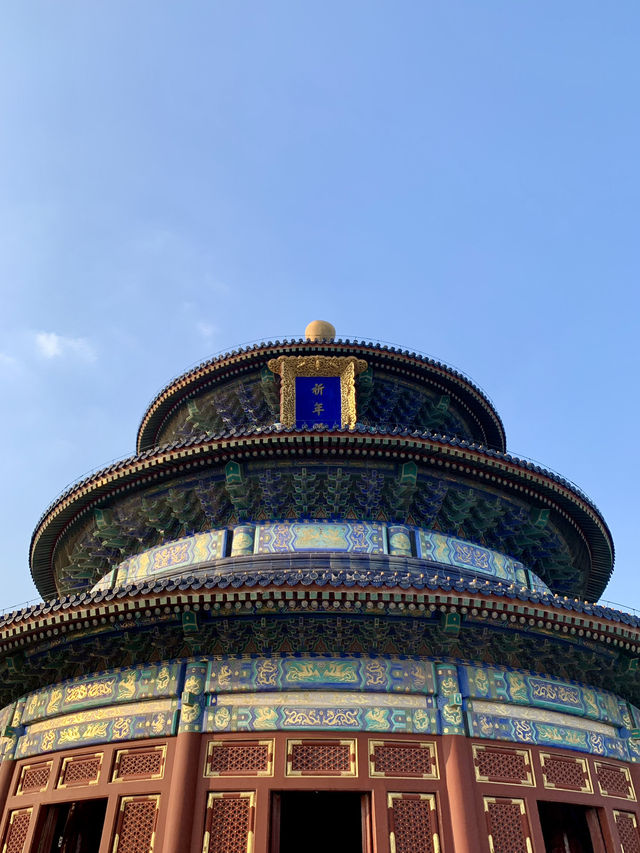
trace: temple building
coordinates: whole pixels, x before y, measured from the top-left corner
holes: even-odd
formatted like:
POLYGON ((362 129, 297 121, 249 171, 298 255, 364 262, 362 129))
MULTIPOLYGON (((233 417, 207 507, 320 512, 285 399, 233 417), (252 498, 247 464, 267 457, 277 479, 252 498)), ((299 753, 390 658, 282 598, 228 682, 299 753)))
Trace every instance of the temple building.
POLYGON ((613 542, 605 521, 589 498, 561 476, 507 453, 503 423, 489 398, 464 375, 428 357, 371 342, 336 339, 332 325, 317 320, 300 339, 266 342, 211 359, 169 383, 150 404, 138 429, 136 453, 67 488, 46 510, 33 532, 29 563, 43 602, 0 619, 0 841, 2 853, 496 853, 640 853, 640 623, 634 616, 597 605, 613 568, 613 542))

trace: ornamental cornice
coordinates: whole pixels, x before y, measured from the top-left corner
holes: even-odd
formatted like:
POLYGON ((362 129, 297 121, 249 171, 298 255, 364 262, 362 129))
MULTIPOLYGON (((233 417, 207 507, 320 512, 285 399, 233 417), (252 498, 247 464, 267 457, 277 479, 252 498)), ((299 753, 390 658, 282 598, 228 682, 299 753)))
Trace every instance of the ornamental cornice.
MULTIPOLYGON (((135 642, 136 631, 187 631, 192 617, 198 624, 223 627, 231 620, 280 618, 287 615, 305 618, 321 614, 348 619, 408 619, 442 632, 443 649, 455 644, 456 634, 447 646, 448 617, 452 615, 459 632, 481 633, 487 629, 503 635, 526 635, 530 640, 557 647, 557 660, 569 646, 584 656, 594 652, 615 663, 615 668, 628 683, 624 692, 638 702, 640 687, 638 680, 640 647, 640 621, 633 616, 564 597, 535 595, 528 590, 493 582, 480 583, 443 576, 410 580, 395 572, 383 579, 362 577, 350 581, 346 578, 317 578, 315 583, 292 582, 292 578, 269 579, 268 572, 258 577, 255 573, 240 583, 232 576, 175 578, 104 593, 95 593, 49 602, 8 615, 0 626, 0 668, 8 658, 35 655, 34 667, 41 655, 73 643, 85 643, 103 636, 120 636, 123 647, 135 642)), ((481 643, 474 652, 476 660, 484 660, 481 643)), ((488 659, 491 664, 508 662, 488 659)))
POLYGON ((607 527, 594 504, 581 492, 557 475, 515 457, 446 437, 428 434, 378 433, 371 431, 303 431, 288 429, 269 432, 255 431, 240 435, 227 435, 201 441, 194 440, 162 448, 123 460, 81 481, 58 498, 42 516, 33 534, 30 552, 34 579, 45 595, 55 594, 51 565, 51 560, 56 544, 68 526, 101 502, 134 489, 144 488, 161 478, 176 476, 217 462, 263 460, 297 456, 327 458, 327 456, 416 461, 462 477, 476 477, 481 481, 532 498, 557 512, 577 533, 587 547, 592 558, 591 582, 586 592, 589 596, 598 597, 609 576, 613 560, 613 544, 607 527))
MULTIPOLYGON (((345 356, 354 355, 389 363, 398 367, 409 368, 415 378, 424 378, 425 374, 431 373, 467 394, 491 420, 495 434, 496 443, 504 447, 506 443, 503 423, 492 402, 484 392, 461 372, 429 357, 397 348, 363 341, 337 340, 332 343, 300 340, 268 342, 223 354, 203 363, 181 375, 165 386, 150 403, 142 419, 137 436, 136 446, 139 452, 153 446, 165 422, 186 397, 224 379, 239 376, 262 361, 284 355, 309 354, 317 353, 334 356, 345 356), (169 401, 177 396, 175 404, 169 405, 169 401)), ((463 396, 457 400, 474 418, 484 432, 481 422, 465 402, 463 396)))
POLYGON ((545 602, 532 600, 519 608, 523 612, 517 616, 506 587, 498 596, 494 588, 484 590, 482 583, 475 589, 449 591, 442 589, 427 593, 403 587, 386 586, 381 590, 358 592, 359 601, 365 601, 365 610, 353 603, 354 593, 336 586, 332 587, 330 599, 318 602, 315 595, 324 588, 315 584, 296 585, 296 598, 284 597, 281 585, 260 587, 260 601, 244 589, 216 587, 216 592, 199 592, 196 584, 184 588, 176 580, 167 582, 166 594, 149 595, 142 585, 137 589, 131 587, 96 596, 93 602, 64 608, 57 599, 46 604, 38 615, 25 610, 10 615, 0 628, 0 653, 16 648, 16 639, 29 637, 28 642, 36 644, 72 630, 83 630, 121 623, 124 628, 139 628, 139 622, 127 623, 151 607, 147 617, 176 614, 204 608, 204 612, 226 617, 267 614, 286 611, 310 614, 319 610, 379 616, 410 615, 417 617, 433 614, 436 610, 442 613, 460 613, 469 623, 500 620, 497 627, 525 627, 535 633, 548 633, 552 636, 568 635, 627 649, 632 653, 640 653, 640 625, 630 625, 574 609, 574 603, 569 599, 555 606, 545 602), (60 631, 52 631, 58 625, 60 631))

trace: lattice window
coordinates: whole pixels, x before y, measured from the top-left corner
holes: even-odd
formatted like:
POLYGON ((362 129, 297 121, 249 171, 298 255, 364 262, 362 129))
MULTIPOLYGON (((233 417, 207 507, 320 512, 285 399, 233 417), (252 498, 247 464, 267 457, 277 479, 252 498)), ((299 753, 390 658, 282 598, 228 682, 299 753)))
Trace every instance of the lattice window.
POLYGON ((640 836, 638 829, 637 818, 633 813, 625 812, 621 812, 614 810, 614 818, 618 833, 619 839, 623 853, 640 853, 640 836))
POLYGON ((435 796, 430 794, 410 794, 390 793, 387 800, 388 804, 390 843, 390 848, 398 853, 439 853, 439 842, 436 809, 435 796))
POLYGON ((436 746, 435 742, 397 742, 369 741, 370 776, 402 777, 431 779, 439 778, 436 746))
POLYGON ((208 743, 205 775, 211 777, 229 775, 242 775, 263 776, 272 775, 273 747, 273 740, 265 740, 263 741, 248 741, 228 742, 212 741, 208 743))
POLYGON ((336 741, 331 740, 315 741, 288 741, 287 758, 287 775, 292 776, 308 775, 313 776, 357 776, 356 744, 354 739, 336 741))
POLYGON ((544 786, 548 788, 578 791, 592 793, 592 788, 588 765, 586 759, 551 754, 541 753, 540 758, 542 763, 544 786))
POLYGON ((18 796, 24 793, 40 792, 45 790, 47 786, 52 766, 52 762, 48 761, 23 766, 17 791, 18 796))
POLYGON ((626 767, 617 766, 597 761, 595 762, 596 774, 600 790, 603 795, 607 796, 623 798, 629 800, 635 800, 636 798, 629 771, 626 767))
POLYGON ((484 807, 491 848, 494 853, 527 853, 531 843, 524 800, 514 799, 484 797, 484 807))
POLYGON ((516 784, 532 786, 535 784, 532 768, 531 756, 529 750, 504 748, 473 745, 473 751, 476 781, 509 784, 516 784))
POLYGON ((166 757, 166 745, 127 749, 117 751, 112 777, 112 781, 118 781, 138 779, 155 779, 163 777, 166 757))
POLYGON ((203 853, 252 853, 254 834, 254 792, 210 793, 208 797, 203 848, 203 853))
POLYGON ((71 757, 65 758, 62 764, 60 775, 58 782, 58 788, 62 788, 97 784, 99 777, 102 764, 102 753, 97 753, 92 755, 71 757))
POLYGON ((3 853, 25 853, 25 845, 31 817, 32 808, 20 810, 12 811, 10 817, 5 837, 3 849, 3 853))
POLYGON ((113 853, 152 853, 155 834, 159 796, 153 796, 122 797, 113 849, 113 853))

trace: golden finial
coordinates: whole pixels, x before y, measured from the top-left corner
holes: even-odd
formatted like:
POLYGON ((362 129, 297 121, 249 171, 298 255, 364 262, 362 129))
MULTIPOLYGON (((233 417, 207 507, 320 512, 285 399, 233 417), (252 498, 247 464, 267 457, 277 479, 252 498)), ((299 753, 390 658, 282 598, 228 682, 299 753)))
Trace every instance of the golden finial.
POLYGON ((326 321, 316 320, 308 324, 305 330, 305 338, 314 342, 318 342, 323 340, 332 342, 335 338, 336 332, 335 327, 330 323, 326 321))

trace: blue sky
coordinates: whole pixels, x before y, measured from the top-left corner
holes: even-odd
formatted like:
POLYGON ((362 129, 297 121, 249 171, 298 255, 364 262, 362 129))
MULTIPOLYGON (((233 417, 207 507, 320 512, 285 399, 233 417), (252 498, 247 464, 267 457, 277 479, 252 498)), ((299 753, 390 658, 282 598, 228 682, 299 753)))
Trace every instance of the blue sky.
POLYGON ((640 130, 638 45, 640 6, 634 2, 431 2, 301 2, 294 0, 199 2, 37 1, 3 5, 0 30, 0 440, 1 524, 0 607, 35 598, 26 560, 31 531, 46 506, 71 481, 114 458, 133 453, 136 429, 147 403, 168 380, 195 362, 250 340, 300 335, 311 318, 330 319, 341 335, 399 343, 460 367, 490 395, 504 419, 509 448, 558 471, 584 489, 604 512, 617 544, 616 574, 604 597, 638 609, 638 404, 640 130))

